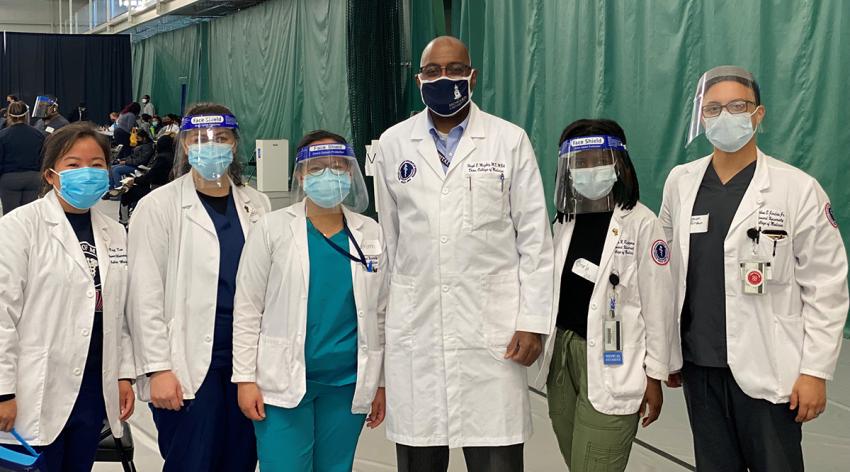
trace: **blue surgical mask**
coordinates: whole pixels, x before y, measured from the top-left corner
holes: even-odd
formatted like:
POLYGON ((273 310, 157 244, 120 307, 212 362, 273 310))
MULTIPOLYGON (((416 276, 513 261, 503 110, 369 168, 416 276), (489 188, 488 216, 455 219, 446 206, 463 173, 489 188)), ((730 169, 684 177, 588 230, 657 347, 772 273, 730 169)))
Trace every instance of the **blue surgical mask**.
POLYGON ((217 181, 224 176, 233 160, 233 149, 231 144, 223 143, 209 143, 189 145, 188 162, 206 181, 217 181))
POLYGON ((617 180, 616 170, 613 164, 595 167, 571 169, 572 179, 574 189, 583 197, 590 200, 597 200, 602 198, 609 194, 617 180))
POLYGON ((63 200, 75 208, 82 210, 87 210, 94 206, 109 189, 109 175, 106 169, 87 167, 81 168, 69 169, 58 172, 51 170, 53 173, 59 176, 60 186, 58 191, 63 200))
POLYGON ((751 120, 752 114, 745 113, 735 114, 731 114, 724 110, 719 116, 705 119, 706 136, 713 146, 722 151, 729 153, 735 152, 739 150, 751 140, 755 132, 751 120))
POLYGON ((317 205, 323 208, 333 208, 343 202, 350 192, 351 186, 351 177, 347 172, 340 175, 337 175, 327 169, 321 175, 307 175, 304 179, 304 190, 307 196, 311 200, 317 205))
POLYGON ((455 115, 468 105, 472 94, 470 83, 472 75, 467 77, 458 79, 454 79, 444 76, 431 81, 420 81, 420 90, 423 103, 435 114, 444 117, 449 117, 455 115))

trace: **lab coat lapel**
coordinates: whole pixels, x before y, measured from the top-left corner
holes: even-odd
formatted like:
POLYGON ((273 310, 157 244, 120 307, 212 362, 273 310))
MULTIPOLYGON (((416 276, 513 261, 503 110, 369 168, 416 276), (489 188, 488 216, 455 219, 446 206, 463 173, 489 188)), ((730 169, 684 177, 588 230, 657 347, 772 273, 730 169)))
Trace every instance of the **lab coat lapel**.
POLYGON ((632 211, 630 210, 625 210, 618 206, 614 211, 610 221, 604 244, 597 274, 596 286, 603 286, 608 277, 605 274, 609 272, 609 264, 613 255, 621 233, 622 219, 632 211))
POLYGON ((678 190, 680 208, 679 227, 678 235, 679 239, 678 244, 681 249, 683 265, 686 268, 689 255, 690 231, 690 221, 695 201, 700 185, 711 162, 711 155, 698 162, 699 165, 691 167, 687 173, 679 179, 678 190))
POLYGON ((51 236, 57 240, 68 255, 85 274, 87 277, 91 278, 91 274, 78 240, 70 224, 65 216, 54 190, 44 197, 52 202, 46 216, 47 222, 52 225, 51 232, 51 236))
POLYGON ((181 177, 184 179, 182 183, 182 204, 186 217, 191 221, 213 235, 217 235, 212 220, 200 200, 191 173, 181 177))
POLYGON ((770 186, 769 173, 764 155, 761 150, 757 150, 758 153, 755 172, 752 180, 745 193, 733 219, 726 237, 728 239, 730 235, 754 213, 763 206, 764 202, 762 192, 770 186))
POLYGON ((292 238, 296 246, 300 261, 305 290, 309 288, 309 254, 307 236, 307 228, 305 202, 301 202, 290 206, 288 210, 294 217, 290 223, 290 229, 292 233, 292 238))
MULTIPOLYGON (((363 236, 361 231, 362 221, 360 215, 353 213, 344 207, 344 213, 351 235, 354 240, 349 239, 349 253, 359 258, 359 254, 355 246, 354 241, 361 245, 363 242, 363 236)), ((354 288, 355 306, 362 306, 363 300, 359 300, 359 293, 366 293, 362 291, 363 278, 363 267, 361 263, 351 260, 350 264, 352 276, 352 287, 354 288)))
POLYGON ((110 237, 108 233, 108 227, 105 219, 106 217, 96 210, 92 209, 91 212, 92 226, 97 253, 99 275, 102 289, 106 287, 110 266, 109 247, 110 249, 110 237))

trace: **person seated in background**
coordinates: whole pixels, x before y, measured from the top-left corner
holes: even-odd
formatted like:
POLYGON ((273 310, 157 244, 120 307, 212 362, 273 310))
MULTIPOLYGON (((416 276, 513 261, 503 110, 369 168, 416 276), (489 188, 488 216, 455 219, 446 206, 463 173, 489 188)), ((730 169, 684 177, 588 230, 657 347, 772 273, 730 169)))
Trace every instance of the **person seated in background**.
POLYGON ((174 114, 167 114, 162 120, 162 125, 158 130, 156 134, 157 139, 167 134, 175 135, 179 132, 180 122, 181 121, 180 117, 174 114))
POLYGON ((152 116, 147 114, 142 114, 135 124, 140 134, 145 134, 152 139, 155 134, 153 131, 152 116))
POLYGON ((146 165, 150 162, 154 155, 154 149, 152 141, 148 135, 144 133, 139 133, 137 146, 133 148, 132 153, 127 157, 119 160, 118 164, 112 167, 110 174, 110 187, 114 188, 120 185, 120 181, 125 175, 133 173, 140 165, 146 165))
POLYGON ((74 109, 68 116, 68 121, 71 123, 79 121, 88 121, 88 115, 87 108, 85 102, 80 102, 77 108, 74 109))
POLYGON ((35 125, 35 128, 47 135, 51 134, 57 130, 69 124, 69 121, 59 113, 59 103, 54 98, 47 108, 45 117, 38 120, 35 125))
POLYGON ((136 177, 131 177, 125 180, 124 188, 120 190, 121 194, 120 198, 119 221, 127 226, 130 217, 138 202, 153 190, 170 182, 171 178, 174 155, 174 136, 166 135, 155 142, 156 154, 148 166, 149 170, 136 177))
POLYGON ((132 148, 130 144, 130 137, 133 129, 136 125, 137 117, 141 111, 141 106, 136 102, 132 102, 124 107, 117 118, 113 135, 113 140, 115 145, 124 145, 118 157, 120 160, 126 157, 132 152, 132 148))

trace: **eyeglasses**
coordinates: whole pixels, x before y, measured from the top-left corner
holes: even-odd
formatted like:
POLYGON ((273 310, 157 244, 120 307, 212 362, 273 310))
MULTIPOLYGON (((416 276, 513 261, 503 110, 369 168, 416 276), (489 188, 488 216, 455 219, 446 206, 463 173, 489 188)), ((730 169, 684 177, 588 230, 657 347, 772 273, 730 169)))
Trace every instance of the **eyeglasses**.
POLYGON ((306 170, 309 175, 318 177, 324 174, 328 169, 334 175, 339 176, 349 172, 350 166, 346 164, 342 163, 336 163, 336 162, 328 166, 321 165, 312 166, 308 166, 306 170))
POLYGON ((471 73, 472 69, 469 65, 457 62, 453 62, 445 66, 441 66, 437 64, 428 64, 420 68, 419 74, 422 79, 431 80, 436 79, 442 76, 444 70, 446 75, 451 78, 457 78, 466 77, 471 73))
POLYGON ((706 105, 702 107, 702 111, 703 117, 710 118, 719 116, 724 108, 731 114, 739 114, 746 113, 750 104, 755 105, 755 103, 748 100, 740 99, 731 101, 725 105, 716 104, 716 103, 706 105))

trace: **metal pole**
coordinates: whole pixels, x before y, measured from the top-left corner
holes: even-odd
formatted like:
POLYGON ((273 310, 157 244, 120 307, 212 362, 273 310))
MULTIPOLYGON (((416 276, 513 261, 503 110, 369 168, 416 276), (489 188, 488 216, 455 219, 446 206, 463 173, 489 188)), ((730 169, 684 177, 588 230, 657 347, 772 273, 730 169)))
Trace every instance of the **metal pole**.
POLYGON ((69 24, 68 31, 70 33, 74 33, 74 29, 73 28, 74 24, 73 5, 73 0, 68 0, 68 22, 69 20, 68 26, 69 24))

